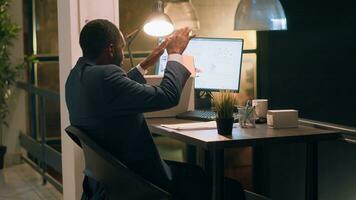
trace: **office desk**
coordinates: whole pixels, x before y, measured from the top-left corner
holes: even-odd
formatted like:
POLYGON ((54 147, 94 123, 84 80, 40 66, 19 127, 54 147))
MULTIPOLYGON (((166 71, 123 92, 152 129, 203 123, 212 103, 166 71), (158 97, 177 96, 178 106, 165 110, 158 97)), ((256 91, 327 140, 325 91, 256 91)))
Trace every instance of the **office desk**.
POLYGON ((209 159, 205 159, 207 162, 205 166, 208 173, 212 181, 212 190, 213 200, 223 200, 224 176, 224 149, 236 147, 265 145, 268 144, 303 143, 307 143, 306 170, 306 200, 314 200, 318 199, 318 183, 317 142, 324 140, 334 140, 339 138, 340 134, 334 131, 327 130, 301 125, 297 128, 285 129, 275 129, 269 128, 266 124, 260 125, 256 125, 256 128, 243 129, 239 127, 233 129, 232 135, 224 136, 217 134, 217 129, 203 130, 176 130, 162 127, 160 124, 190 123, 195 121, 184 120, 173 118, 157 118, 155 119, 147 119, 148 124, 151 132, 159 135, 166 136, 176 139, 191 145, 205 149, 208 153, 209 159))

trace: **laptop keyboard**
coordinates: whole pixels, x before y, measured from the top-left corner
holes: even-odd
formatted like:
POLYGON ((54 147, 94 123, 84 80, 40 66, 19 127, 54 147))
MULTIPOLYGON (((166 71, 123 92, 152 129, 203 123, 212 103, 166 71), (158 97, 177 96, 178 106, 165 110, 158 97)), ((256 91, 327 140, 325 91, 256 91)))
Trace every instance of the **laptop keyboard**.
POLYGON ((195 110, 193 111, 188 111, 177 115, 176 118, 180 119, 184 119, 200 121, 211 121, 215 120, 216 116, 215 112, 214 111, 206 110, 195 110))

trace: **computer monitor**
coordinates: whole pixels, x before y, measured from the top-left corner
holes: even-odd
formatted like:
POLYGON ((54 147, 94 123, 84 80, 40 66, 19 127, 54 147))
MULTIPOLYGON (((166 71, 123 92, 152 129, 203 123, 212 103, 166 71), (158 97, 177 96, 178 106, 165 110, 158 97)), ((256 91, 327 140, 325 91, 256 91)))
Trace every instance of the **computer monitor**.
MULTIPOLYGON (((199 90, 208 91, 229 90, 238 92, 240 88, 240 78, 242 61, 243 39, 210 38, 193 38, 188 45, 183 54, 193 56, 194 58, 194 63, 196 70, 195 89, 199 90)), ((156 68, 156 74, 162 75, 164 72, 168 58, 168 54, 166 52, 161 56, 156 68)))

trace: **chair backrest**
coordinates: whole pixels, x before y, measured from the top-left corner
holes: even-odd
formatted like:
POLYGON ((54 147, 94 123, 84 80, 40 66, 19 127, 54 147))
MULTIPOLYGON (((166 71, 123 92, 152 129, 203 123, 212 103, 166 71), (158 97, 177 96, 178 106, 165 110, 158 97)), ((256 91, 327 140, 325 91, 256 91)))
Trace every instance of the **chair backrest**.
POLYGON ((126 200, 154 199, 157 200, 170 199, 170 194, 149 182, 129 169, 111 154, 107 152, 86 135, 83 131, 73 126, 68 126, 65 130, 70 137, 83 149, 85 160, 85 174, 89 177, 99 182, 104 185, 106 194, 110 199, 115 200, 119 199, 126 200))

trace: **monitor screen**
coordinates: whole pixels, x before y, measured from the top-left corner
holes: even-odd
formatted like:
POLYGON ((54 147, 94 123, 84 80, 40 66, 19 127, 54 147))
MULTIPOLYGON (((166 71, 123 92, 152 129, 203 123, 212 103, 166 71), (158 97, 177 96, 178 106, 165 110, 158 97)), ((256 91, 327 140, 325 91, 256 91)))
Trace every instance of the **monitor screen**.
MULTIPOLYGON (((203 38, 193 38, 188 45, 184 53, 182 54, 193 56, 194 60, 194 65, 196 69, 195 89, 212 91, 223 90, 228 90, 239 91, 240 87, 240 77, 242 61, 243 39, 203 38)), ((163 74, 167 63, 168 57, 166 51, 160 58, 159 62, 156 69, 157 74, 161 75, 163 74)))

